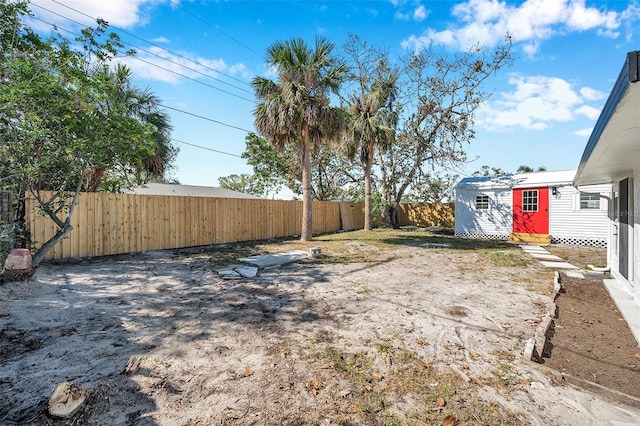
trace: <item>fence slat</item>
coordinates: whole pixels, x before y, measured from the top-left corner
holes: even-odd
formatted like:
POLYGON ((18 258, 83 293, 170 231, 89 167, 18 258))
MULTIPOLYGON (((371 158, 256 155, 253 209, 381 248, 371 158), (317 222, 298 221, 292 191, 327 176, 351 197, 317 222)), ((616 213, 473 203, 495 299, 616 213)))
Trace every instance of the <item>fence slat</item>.
MULTIPOLYGON (((302 207, 301 201, 173 196, 157 196, 133 194, 83 193, 76 208, 73 220, 74 230, 48 253, 47 259, 106 255, 264 239, 296 236, 300 234, 302 207)), ((363 204, 344 202, 313 202, 313 233, 317 234, 362 228, 364 221, 363 204)), ((421 204, 402 204, 399 213, 400 225, 435 226, 446 226, 453 223, 453 208, 446 204, 425 205, 421 204)), ((26 222, 36 249, 53 236, 55 229, 52 221, 47 217, 39 215, 35 200, 27 199, 26 222)))

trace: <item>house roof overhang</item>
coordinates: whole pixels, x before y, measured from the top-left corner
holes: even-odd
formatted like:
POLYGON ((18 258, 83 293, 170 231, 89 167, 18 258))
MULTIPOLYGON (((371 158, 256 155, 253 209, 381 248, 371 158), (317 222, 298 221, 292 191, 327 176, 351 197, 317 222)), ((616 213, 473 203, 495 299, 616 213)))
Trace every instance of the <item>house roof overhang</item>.
POLYGON ((628 52, 625 63, 590 136, 573 182, 574 186, 580 186, 615 182, 631 174, 635 168, 640 167, 640 51, 628 52))

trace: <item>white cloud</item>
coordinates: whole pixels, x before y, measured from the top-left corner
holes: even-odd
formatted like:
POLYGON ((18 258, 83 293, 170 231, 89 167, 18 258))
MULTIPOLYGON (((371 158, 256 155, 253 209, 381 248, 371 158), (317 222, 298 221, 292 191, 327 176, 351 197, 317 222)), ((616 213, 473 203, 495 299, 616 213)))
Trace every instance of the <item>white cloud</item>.
POLYGON ((126 57, 118 59, 131 69, 136 77, 142 79, 160 81, 172 84, 176 84, 184 77, 196 79, 201 79, 206 82, 207 80, 203 74, 216 78, 221 77, 215 72, 218 71, 230 74, 240 75, 245 78, 248 73, 244 64, 235 64, 231 66, 227 65, 223 59, 211 59, 193 56, 186 52, 178 52, 182 56, 177 56, 157 47, 152 47, 148 49, 152 54, 145 52, 140 52, 134 57, 126 57))
POLYGON ((428 15, 428 11, 425 7, 424 5, 420 5, 419 7, 415 9, 413 15, 413 19, 417 21, 421 21, 425 19, 428 15))
POLYGON ((537 53, 540 41, 547 39, 557 33, 562 32, 595 30, 598 34, 609 37, 618 37, 618 30, 623 20, 635 16, 631 6, 623 13, 585 6, 585 0, 528 0, 517 4, 496 0, 470 0, 452 7, 452 14, 459 23, 443 30, 427 28, 421 36, 412 35, 403 42, 403 46, 412 49, 418 49, 432 42, 450 47, 463 50, 479 43, 485 46, 494 46, 502 42, 507 34, 511 35, 514 41, 524 43, 526 54, 537 53))
POLYGON ((167 38, 163 36, 159 36, 161 37, 157 37, 151 40, 154 42, 159 43, 163 43, 167 44, 170 43, 170 40, 167 38))
POLYGON ((603 92, 588 87, 584 87, 580 89, 580 95, 587 101, 592 101, 604 99, 607 95, 603 92))
POLYGON ((406 21, 410 20, 410 16, 407 14, 399 11, 395 13, 394 18, 395 19, 401 21, 406 21))
POLYGON ((365 8, 366 13, 370 16, 374 17, 374 18, 378 16, 379 12, 377 9, 369 8, 365 8))
POLYGON ((584 86, 576 91, 569 82, 560 78, 544 76, 513 76, 509 81, 510 85, 514 86, 514 90, 510 92, 501 92, 497 100, 485 104, 478 110, 477 123, 491 130, 510 128, 519 128, 533 130, 541 130, 549 127, 555 122, 569 122, 583 116, 595 121, 601 111, 585 102, 601 99, 601 92, 584 86))
POLYGON ((595 120, 599 117, 601 110, 594 107, 587 105, 583 105, 575 110, 576 115, 582 115, 588 118, 588 119, 595 120))
POLYGON ((574 132, 575 135, 583 137, 589 137, 591 134, 593 130, 592 126, 591 128, 587 128, 579 130, 574 132))
POLYGON ((412 2, 410 3, 406 1, 392 1, 392 3, 395 7, 399 9, 394 16, 395 19, 401 21, 408 21, 413 20, 419 22, 425 20, 428 16, 430 12, 424 5, 419 4, 419 2, 412 2))
POLYGON ((157 4, 160 0, 120 0, 98 1, 68 0, 61 0, 57 3, 43 0, 31 0, 31 8, 35 15, 49 22, 68 27, 73 25, 70 21, 61 17, 60 15, 67 17, 87 26, 95 26, 95 18, 99 18, 103 19, 112 25, 125 28, 130 28, 147 20, 143 11, 145 4, 157 4))

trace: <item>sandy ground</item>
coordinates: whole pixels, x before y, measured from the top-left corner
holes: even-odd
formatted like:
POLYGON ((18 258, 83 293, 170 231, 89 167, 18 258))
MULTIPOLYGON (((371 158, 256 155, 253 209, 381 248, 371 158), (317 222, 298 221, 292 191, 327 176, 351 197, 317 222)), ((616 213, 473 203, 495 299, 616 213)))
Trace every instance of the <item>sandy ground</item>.
MULTIPOLYGON (((0 424, 114 424, 167 425, 224 424, 373 424, 393 411, 406 424, 424 424, 431 409, 424 408, 426 403, 408 397, 388 398, 378 411, 361 408, 366 390, 384 386, 392 376, 400 350, 410 353, 439 375, 454 375, 466 400, 476 397, 492 411, 513 413, 513 424, 546 425, 640 425, 640 412, 553 380, 521 357, 526 342, 533 334, 550 301, 549 272, 534 262, 522 267, 497 266, 483 253, 405 246, 367 263, 335 263, 324 261, 306 261, 264 271, 254 278, 222 280, 206 254, 188 254, 166 251, 42 266, 30 282, 9 282, 0 286, 0 424), (65 423, 46 416, 47 400, 57 383, 72 380, 91 393, 79 415, 65 423), (373 361, 374 381, 358 390, 318 354, 337 348, 347 354, 362 354, 373 361)), ((440 418, 460 399, 450 395, 440 418)), ((354 245, 352 249, 370 252, 376 249, 354 245)), ((460 419, 455 424, 481 424, 460 419)))

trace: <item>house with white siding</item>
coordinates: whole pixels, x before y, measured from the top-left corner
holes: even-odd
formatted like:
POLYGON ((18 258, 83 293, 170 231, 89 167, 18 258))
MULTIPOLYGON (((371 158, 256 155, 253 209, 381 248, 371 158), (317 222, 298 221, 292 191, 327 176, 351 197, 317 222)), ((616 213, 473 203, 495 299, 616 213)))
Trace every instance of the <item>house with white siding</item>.
POLYGON ((612 278, 604 281, 611 296, 626 320, 637 341, 640 343, 640 136, 640 51, 627 52, 624 63, 587 143, 573 183, 580 190, 595 184, 605 184, 612 185, 611 207, 609 213, 609 226, 608 263, 612 278))
POLYGON ((572 185, 576 170, 564 170, 547 172, 525 173, 505 176, 485 177, 470 177, 461 180, 456 187, 455 216, 455 236, 527 242, 597 246, 606 247, 609 230, 607 211, 611 185, 604 184, 585 187, 579 191, 572 185))

